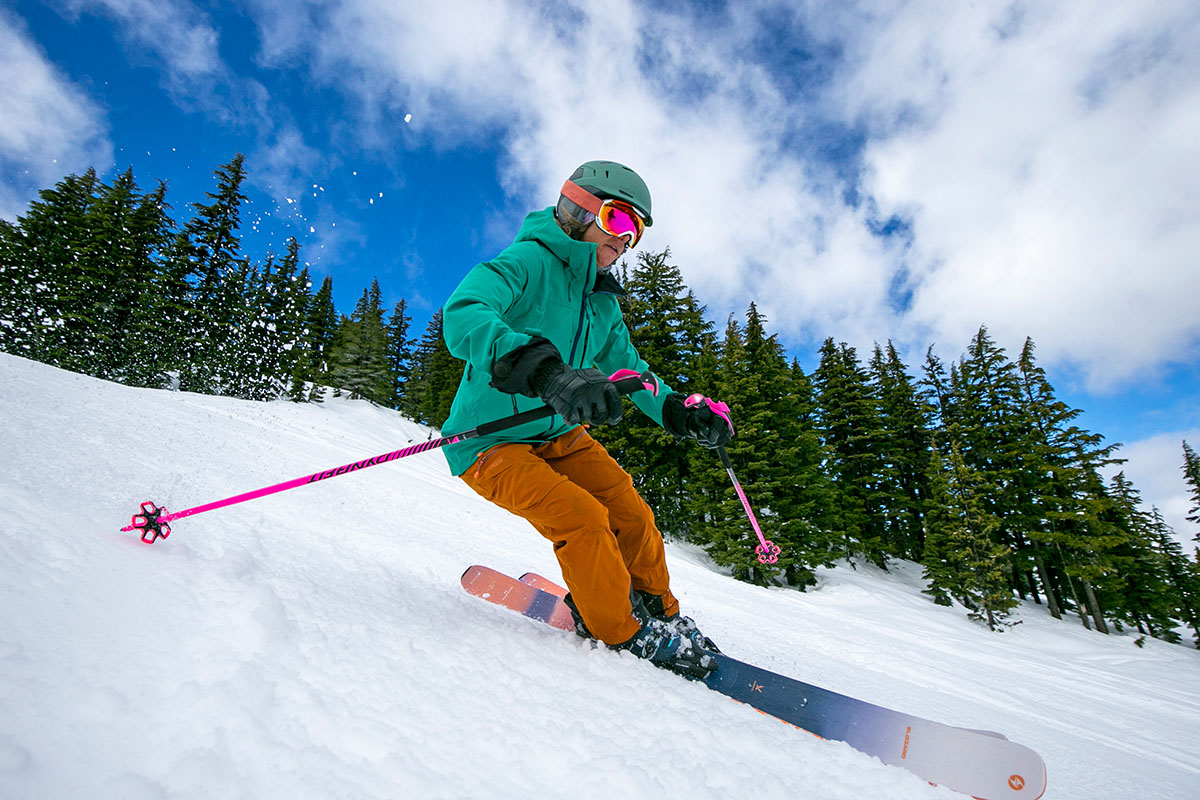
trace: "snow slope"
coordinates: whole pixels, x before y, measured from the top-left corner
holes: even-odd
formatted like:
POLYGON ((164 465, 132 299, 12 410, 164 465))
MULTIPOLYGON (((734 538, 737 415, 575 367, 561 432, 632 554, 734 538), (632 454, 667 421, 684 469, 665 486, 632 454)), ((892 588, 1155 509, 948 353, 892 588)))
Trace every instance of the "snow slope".
MULTIPOLYGON (((331 400, 323 405, 264 404, 119 386, 0 354, 0 798, 379 798, 444 797, 928 798, 958 796, 836 743, 821 741, 623 654, 600 650, 464 594, 457 579, 469 563, 559 576, 550 547, 523 522, 487 504, 449 474, 440 453, 428 453, 177 522, 171 538, 148 547, 119 529, 145 498, 178 510, 391 450, 429 437, 429 430, 363 402, 331 400)), ((808 593, 751 587, 726 578, 693 548, 671 545, 667 553, 683 606, 731 655, 855 696, 954 725, 997 730, 1041 752, 1049 767, 1049 798, 1200 797, 1200 652, 1151 640, 1138 650, 1130 636, 1102 636, 1025 607, 1022 626, 994 635, 920 595, 919 568, 832 570, 808 593)))

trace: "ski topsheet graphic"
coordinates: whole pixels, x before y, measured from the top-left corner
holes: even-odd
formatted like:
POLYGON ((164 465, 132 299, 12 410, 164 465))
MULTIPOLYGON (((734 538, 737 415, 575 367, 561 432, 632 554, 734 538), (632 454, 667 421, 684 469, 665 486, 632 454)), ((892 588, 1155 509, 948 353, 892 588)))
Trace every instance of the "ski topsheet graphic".
MULTIPOLYGON (((859 700, 766 670, 717 653, 718 669, 703 681, 708 687, 823 738, 840 740, 891 765, 899 766, 932 783, 987 800, 1035 800, 1043 795, 1047 781, 1044 762, 1033 750, 992 733, 957 728, 859 700)), ((544 578, 528 573, 521 581, 486 567, 472 566, 462 575, 462 584, 469 593, 560 629, 574 631, 571 615, 561 597, 566 591, 544 578)))

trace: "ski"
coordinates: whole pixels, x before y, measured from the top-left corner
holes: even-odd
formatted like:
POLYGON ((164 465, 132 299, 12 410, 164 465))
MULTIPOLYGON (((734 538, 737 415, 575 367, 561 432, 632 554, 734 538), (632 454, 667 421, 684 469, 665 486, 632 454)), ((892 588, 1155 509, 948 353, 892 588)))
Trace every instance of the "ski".
MULTIPOLYGON (((561 598, 565 597, 568 591, 566 588, 545 577, 533 572, 526 572, 518 579, 523 583, 533 586, 543 591, 561 598)), ((1008 739, 1004 734, 994 731, 980 729, 958 728, 971 733, 1003 739, 1008 739)))
MULTIPOLYGON (((774 673, 717 653, 718 669, 702 682, 710 688, 822 738, 839 740, 888 764, 903 768, 928 781, 985 800, 1037 800, 1045 792, 1046 780, 1045 764, 1033 750, 1002 738, 953 727, 879 706, 774 673)), ((462 575, 461 584, 471 594, 562 630, 575 630, 570 614, 558 593, 561 589, 545 579, 527 574, 525 582, 483 566, 472 566, 462 575)))

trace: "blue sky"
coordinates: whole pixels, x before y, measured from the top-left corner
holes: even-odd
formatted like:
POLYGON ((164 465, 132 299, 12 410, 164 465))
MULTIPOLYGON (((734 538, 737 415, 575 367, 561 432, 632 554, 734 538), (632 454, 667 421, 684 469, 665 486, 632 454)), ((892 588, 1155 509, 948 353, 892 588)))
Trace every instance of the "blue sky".
POLYGON ((295 235, 315 276, 333 275, 338 307, 345 312, 375 276, 389 304, 405 297, 421 328, 469 267, 507 245, 526 211, 550 204, 563 177, 583 160, 611 157, 639 170, 654 191, 656 224, 643 241, 651 250, 667 247, 716 323, 756 302, 789 350, 810 370, 825 336, 849 342, 866 358, 874 341, 895 340, 915 373, 930 344, 947 363, 960 357, 980 323, 1015 357, 1027 335, 1064 400, 1084 410, 1083 426, 1126 444, 1127 472, 1138 487, 1189 538, 1179 440, 1200 444, 1200 268, 1200 219, 1193 197, 1200 169, 1200 7, 1186 0, 1150 4, 979 2, 794 2, 684 3, 463 0, 454 4, 392 0, 193 2, 186 0, 19 0, 0 4, 0 217, 15 218, 42 187, 94 165, 107 178, 131 165, 143 189, 167 179, 177 221, 213 187, 212 170, 242 151, 249 173, 243 229, 246 254, 259 258, 295 235))

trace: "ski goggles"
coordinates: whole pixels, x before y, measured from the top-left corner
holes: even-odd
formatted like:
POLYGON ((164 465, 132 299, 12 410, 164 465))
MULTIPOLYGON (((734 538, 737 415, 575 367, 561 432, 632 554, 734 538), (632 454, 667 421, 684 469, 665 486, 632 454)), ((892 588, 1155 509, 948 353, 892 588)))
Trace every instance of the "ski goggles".
POLYGON ((630 236, 629 248, 636 246, 646 227, 642 216, 634 206, 624 201, 613 199, 600 199, 568 179, 563 186, 561 194, 595 217, 594 221, 602 231, 616 237, 630 236))

